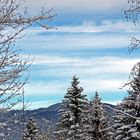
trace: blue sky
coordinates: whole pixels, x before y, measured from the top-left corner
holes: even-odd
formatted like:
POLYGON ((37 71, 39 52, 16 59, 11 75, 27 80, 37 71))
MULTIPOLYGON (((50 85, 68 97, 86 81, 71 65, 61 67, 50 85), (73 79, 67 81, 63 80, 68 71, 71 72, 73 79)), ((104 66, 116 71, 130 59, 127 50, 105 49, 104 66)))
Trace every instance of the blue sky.
MULTIPOLYGON (((25 92, 26 98, 30 100, 31 104, 29 108, 33 109, 41 107, 46 107, 57 102, 61 102, 67 90, 71 83, 71 80, 74 75, 79 76, 80 84, 84 89, 84 93, 89 97, 87 98, 92 99, 96 90, 98 90, 103 102, 115 104, 121 101, 126 94, 126 89, 120 90, 119 88, 128 80, 128 76, 134 64, 139 61, 139 49, 132 54, 129 54, 127 48, 129 44, 129 36, 134 35, 139 37, 140 29, 131 23, 126 21, 122 12, 121 9, 127 7, 127 0, 105 0, 107 1, 99 0, 77 0, 75 3, 75 0, 68 1, 62 0, 49 0, 45 3, 47 9, 54 7, 53 13, 57 13, 57 16, 49 24, 57 28, 57 30, 46 31, 41 28, 34 26, 28 29, 24 32, 25 36, 21 40, 16 43, 18 47, 22 48, 22 55, 26 58, 30 53, 30 57, 35 59, 30 69, 30 74, 29 83, 25 87, 25 92)), ((36 1, 28 0, 27 4, 29 8, 29 14, 32 15, 39 13, 39 10, 45 0, 36 1)))

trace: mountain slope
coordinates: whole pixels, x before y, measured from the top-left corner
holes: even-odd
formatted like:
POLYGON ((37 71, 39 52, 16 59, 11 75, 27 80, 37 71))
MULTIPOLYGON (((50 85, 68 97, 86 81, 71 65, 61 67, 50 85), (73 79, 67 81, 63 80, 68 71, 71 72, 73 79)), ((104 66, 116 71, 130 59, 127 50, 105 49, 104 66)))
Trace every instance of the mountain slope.
MULTIPOLYGON (((19 110, 12 110, 6 113, 0 115, 0 123, 5 123, 8 125, 1 127, 0 132, 0 140, 2 140, 2 133, 4 132, 6 136, 8 132, 9 133, 9 137, 6 139, 11 140, 20 140, 20 139, 22 132, 23 129, 22 128, 23 120, 25 120, 25 122, 30 118, 34 118, 39 128, 40 132, 45 133, 46 133, 49 127, 50 130, 52 134, 55 128, 55 125, 58 119, 58 111, 61 107, 61 103, 59 103, 50 106, 46 108, 42 108, 34 110, 28 110, 24 112, 25 119, 24 117, 23 119, 23 112, 19 110)), ((107 112, 108 115, 110 119, 110 123, 112 123, 112 117, 114 113, 113 110, 116 107, 114 106, 109 104, 105 104, 104 102, 103 107, 107 112)))

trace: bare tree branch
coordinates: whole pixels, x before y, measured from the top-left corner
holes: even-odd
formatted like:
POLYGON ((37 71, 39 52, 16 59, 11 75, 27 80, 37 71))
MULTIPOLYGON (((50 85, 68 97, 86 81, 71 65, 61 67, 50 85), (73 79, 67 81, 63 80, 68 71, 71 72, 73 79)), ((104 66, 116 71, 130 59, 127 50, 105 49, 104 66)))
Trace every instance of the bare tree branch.
POLYGON ((28 16, 28 12, 26 7, 25 4, 25 0, 0 0, 0 109, 2 110, 6 110, 11 108, 16 105, 16 103, 20 102, 20 96, 22 93, 22 89, 27 82, 28 78, 29 77, 24 74, 27 72, 31 62, 28 62, 31 60, 27 59, 23 59, 20 54, 20 50, 15 48, 15 44, 16 40, 22 38, 21 33, 26 29, 35 23, 43 28, 47 29, 47 30, 52 28, 45 24, 47 20, 48 21, 52 20, 55 15, 56 14, 51 14, 53 10, 54 9, 51 9, 47 11, 45 11, 45 5, 43 6, 41 10, 40 15, 34 16, 28 16), (23 11, 23 7, 24 5, 24 9, 23 11))
POLYGON ((135 37, 131 37, 130 42, 130 44, 128 48, 129 53, 130 53, 139 48, 140 46, 140 40, 135 37))
MULTIPOLYGON (((125 15, 125 19, 126 17, 127 21, 131 21, 132 22, 136 25, 138 22, 139 24, 140 19, 139 14, 140 16, 140 0, 128 0, 128 6, 129 4, 128 9, 123 10, 123 11, 125 15)), ((129 53, 132 53, 134 50, 139 48, 140 46, 140 39, 137 38, 132 36, 130 40, 130 44, 128 48, 129 53)))
POLYGON ((140 120, 140 117, 136 117, 129 114, 121 110, 115 109, 108 105, 106 105, 106 106, 115 112, 117 112, 123 114, 124 114, 124 115, 137 120, 140 120))

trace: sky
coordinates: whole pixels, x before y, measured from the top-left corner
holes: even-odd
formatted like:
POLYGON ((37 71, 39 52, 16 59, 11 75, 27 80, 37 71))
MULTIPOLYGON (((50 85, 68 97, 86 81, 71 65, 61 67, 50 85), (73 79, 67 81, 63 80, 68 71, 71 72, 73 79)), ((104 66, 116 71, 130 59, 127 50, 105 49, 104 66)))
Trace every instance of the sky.
MULTIPOLYGON (((128 7, 127 0, 105 0, 107 1, 99 0, 68 0, 70 1, 62 0, 47 0, 45 6, 47 10, 53 8, 52 14, 57 14, 52 21, 46 23, 55 28, 47 31, 35 25, 24 31, 24 37, 16 43, 18 47, 22 48, 22 55, 26 58, 30 53, 30 58, 35 60, 30 68, 30 72, 29 83, 25 87, 25 91, 26 99, 29 99, 30 103, 29 109, 34 109, 48 106, 62 101, 64 96, 71 85, 72 78, 75 74, 79 78, 80 84, 84 89, 83 94, 86 94, 89 100, 93 99, 95 91, 98 91, 102 101, 106 103, 117 104, 127 95, 126 89, 120 89, 124 83, 128 81, 129 74, 134 64, 139 61, 139 49, 130 54, 128 52, 128 48, 130 37, 134 35, 139 37, 140 29, 139 27, 126 20, 122 10, 128 7)), ((44 5, 44 0, 37 1, 31 0, 27 0, 27 3, 29 15, 34 15, 39 14, 41 5, 44 5)))

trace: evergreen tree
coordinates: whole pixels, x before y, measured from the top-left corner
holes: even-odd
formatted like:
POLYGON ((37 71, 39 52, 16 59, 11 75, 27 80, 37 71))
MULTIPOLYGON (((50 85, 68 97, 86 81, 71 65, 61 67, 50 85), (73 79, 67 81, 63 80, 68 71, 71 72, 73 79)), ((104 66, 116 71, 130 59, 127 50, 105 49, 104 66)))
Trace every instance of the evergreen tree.
POLYGON ((89 113, 90 127, 88 128, 88 132, 89 136, 88 140, 110 140, 109 130, 108 123, 108 119, 106 113, 103 108, 102 106, 101 99, 98 94, 98 91, 97 93, 96 91, 95 96, 92 102, 91 103, 89 113))
POLYGON ((72 87, 68 88, 66 95, 64 97, 62 110, 61 108, 60 113, 60 120, 58 124, 57 125, 57 129, 55 133, 57 136, 57 140, 61 139, 62 140, 84 140, 84 133, 83 131, 84 125, 86 122, 86 117, 85 117, 87 109, 88 104, 88 100, 86 99, 86 95, 82 95, 83 89, 83 88, 78 86, 79 83, 78 78, 77 79, 74 75, 72 82, 71 81, 71 86, 72 87))
POLYGON ((125 97, 123 101, 118 105, 116 110, 116 114, 114 118, 114 135, 113 139, 118 140, 140 140, 140 97, 140 63, 136 64, 132 70, 132 72, 130 75, 130 82, 126 85, 129 86, 128 95, 129 96, 125 97))
POLYGON ((26 127, 27 127, 26 130, 26 132, 23 138, 23 140, 40 140, 41 138, 38 132, 37 126, 34 120, 33 119, 29 119, 29 120, 26 127))

